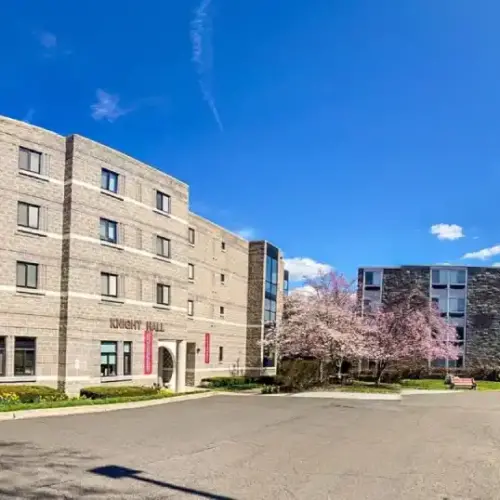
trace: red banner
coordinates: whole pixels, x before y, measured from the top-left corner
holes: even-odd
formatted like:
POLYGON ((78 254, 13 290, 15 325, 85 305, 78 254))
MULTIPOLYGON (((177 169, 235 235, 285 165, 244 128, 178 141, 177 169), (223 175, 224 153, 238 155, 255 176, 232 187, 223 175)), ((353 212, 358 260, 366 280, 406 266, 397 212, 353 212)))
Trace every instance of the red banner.
POLYGON ((153 368, 153 331, 145 330, 144 333, 144 375, 148 375, 152 374, 153 368))
POLYGON ((210 363, 210 333, 205 333, 205 362, 206 364, 210 363))

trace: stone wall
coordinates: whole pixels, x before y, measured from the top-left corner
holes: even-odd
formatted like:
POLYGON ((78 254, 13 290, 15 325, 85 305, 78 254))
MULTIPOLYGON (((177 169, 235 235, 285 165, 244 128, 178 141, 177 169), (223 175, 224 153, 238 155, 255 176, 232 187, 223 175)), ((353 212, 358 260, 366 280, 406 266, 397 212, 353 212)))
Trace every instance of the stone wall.
POLYGON ((383 270, 382 303, 386 305, 391 304, 405 297, 411 290, 417 290, 425 296, 429 298, 430 282, 430 267, 422 266, 406 266, 399 268, 387 268, 383 270))
POLYGON ((483 366, 488 367, 500 367, 500 268, 468 268, 468 279, 467 286, 468 292, 467 307, 466 330, 465 363, 467 367, 483 366))

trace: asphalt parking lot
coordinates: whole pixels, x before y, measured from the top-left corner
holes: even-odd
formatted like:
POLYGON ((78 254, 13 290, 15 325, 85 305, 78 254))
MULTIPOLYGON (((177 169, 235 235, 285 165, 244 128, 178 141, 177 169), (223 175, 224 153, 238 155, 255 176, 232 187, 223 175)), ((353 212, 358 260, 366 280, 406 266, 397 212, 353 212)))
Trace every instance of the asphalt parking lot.
POLYGON ((222 396, 139 409, 96 414, 0 422, 0 498, 45 499, 77 498, 108 499, 148 498, 265 499, 378 499, 437 499, 441 500, 500 499, 500 393, 465 393, 449 395, 413 396, 402 401, 361 401, 251 396, 222 396))

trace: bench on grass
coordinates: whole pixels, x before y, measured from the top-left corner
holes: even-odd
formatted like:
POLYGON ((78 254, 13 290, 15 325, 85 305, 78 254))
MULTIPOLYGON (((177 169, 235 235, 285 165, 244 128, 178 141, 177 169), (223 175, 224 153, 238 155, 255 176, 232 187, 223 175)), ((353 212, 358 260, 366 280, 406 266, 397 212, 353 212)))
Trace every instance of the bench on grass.
POLYGON ((464 378, 456 377, 452 376, 450 379, 450 387, 451 389, 460 388, 467 388, 473 390, 477 389, 477 385, 474 379, 475 378, 464 378))

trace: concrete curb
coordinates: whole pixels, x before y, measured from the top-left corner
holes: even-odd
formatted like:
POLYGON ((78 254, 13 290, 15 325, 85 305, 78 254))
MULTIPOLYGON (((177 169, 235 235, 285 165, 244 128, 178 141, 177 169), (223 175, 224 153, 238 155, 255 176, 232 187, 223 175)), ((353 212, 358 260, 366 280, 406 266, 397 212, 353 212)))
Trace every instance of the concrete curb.
POLYGON ((116 403, 97 405, 42 409, 24 410, 12 412, 0 412, 0 422, 5 421, 57 416, 63 416, 83 414, 98 413, 121 410, 142 408, 146 407, 172 403, 202 398, 211 397, 217 393, 207 392, 204 393, 188 394, 175 397, 144 401, 121 403, 116 403))
POLYGON ((447 389, 440 390, 436 390, 414 389, 404 389, 400 392, 402 396, 425 395, 444 394, 455 394, 462 393, 465 391, 461 390, 445 390, 447 389))
POLYGON ((292 395, 291 397, 298 398, 296 397, 309 398, 323 398, 361 400, 382 400, 386 401, 388 400, 397 401, 401 400, 401 394, 383 393, 359 393, 353 392, 315 391, 313 392, 306 392, 292 395))

